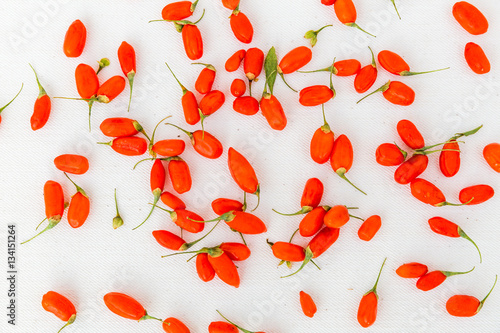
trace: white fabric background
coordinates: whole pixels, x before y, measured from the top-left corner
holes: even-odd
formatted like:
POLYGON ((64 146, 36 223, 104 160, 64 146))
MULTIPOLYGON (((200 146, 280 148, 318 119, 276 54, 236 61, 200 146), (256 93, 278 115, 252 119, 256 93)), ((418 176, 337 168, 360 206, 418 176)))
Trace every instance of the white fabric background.
MULTIPOLYGON (((43 184, 48 178, 62 182, 68 199, 75 189, 53 165, 53 158, 63 153, 81 153, 88 157, 92 166, 87 174, 73 177, 91 196, 91 213, 84 227, 74 230, 63 220, 57 227, 28 244, 18 246, 18 325, 13 329, 2 314, 2 332, 56 332, 63 323, 41 307, 42 294, 52 289, 68 296, 78 308, 78 318, 65 332, 161 332, 161 325, 157 321, 136 322, 120 318, 106 309, 101 296, 110 291, 124 292, 137 298, 154 317, 176 316, 185 322, 193 332, 206 332, 210 322, 220 320, 216 308, 249 330, 272 332, 340 332, 361 331, 355 317, 360 297, 372 287, 383 258, 389 257, 379 284, 379 316, 368 332, 499 332, 500 289, 495 290, 479 315, 464 319, 451 317, 445 310, 445 301, 455 293, 484 297, 500 270, 499 257, 498 196, 481 206, 432 208, 413 199, 408 187, 395 184, 392 169, 375 164, 374 153, 379 143, 397 141, 396 122, 404 118, 414 121, 429 143, 441 142, 456 132, 468 130, 484 123, 484 128, 462 145, 463 164, 458 176, 448 180, 438 172, 438 155, 431 155, 428 169, 423 176, 441 187, 450 201, 457 202, 460 188, 485 182, 500 190, 499 176, 482 160, 482 149, 487 143, 500 141, 499 128, 499 2, 491 0, 474 1, 488 17, 491 29, 482 36, 471 36, 455 22, 450 11, 454 1, 397 1, 403 20, 398 19, 389 0, 356 0, 359 25, 378 36, 373 38, 337 22, 332 7, 321 6, 320 1, 242 0, 241 9, 250 17, 255 29, 254 42, 249 46, 238 43, 229 29, 229 12, 217 1, 201 0, 195 18, 206 8, 206 15, 199 25, 203 35, 205 50, 202 61, 214 64, 219 70, 214 88, 226 93, 227 101, 221 110, 206 120, 206 128, 224 143, 224 155, 218 160, 203 159, 190 146, 183 155, 191 167, 194 188, 181 198, 204 218, 213 218, 209 202, 219 197, 241 198, 241 192, 228 175, 226 151, 231 145, 248 157, 257 171, 262 187, 262 204, 256 212, 268 225, 268 234, 246 237, 253 252, 249 261, 238 264, 242 282, 238 290, 223 284, 217 279, 207 285, 197 278, 193 262, 185 263, 186 257, 160 259, 169 252, 157 245, 150 232, 159 228, 177 230, 166 213, 159 210, 137 231, 130 230, 146 217, 152 197, 149 187, 149 163, 131 170, 138 158, 123 157, 94 142, 104 140, 97 127, 106 116, 129 116, 139 120, 149 132, 158 120, 170 114, 173 122, 184 125, 180 105, 181 91, 163 63, 167 60, 182 82, 191 89, 201 66, 191 66, 184 52, 181 37, 170 24, 147 22, 159 18, 166 1, 124 0, 92 1, 9 0, 1 2, 0 74, 1 104, 10 100, 24 81, 25 87, 19 98, 2 115, 0 130, 1 177, 0 206, 2 245, 6 239, 6 223, 16 223, 19 242, 33 236, 35 226, 44 217, 43 184), (274 44, 279 57, 298 45, 308 45, 302 34, 330 23, 334 26, 321 32, 309 70, 328 66, 333 59, 358 58, 364 66, 370 62, 368 44, 377 52, 386 48, 402 54, 415 71, 452 66, 449 71, 401 79, 416 90, 416 102, 408 108, 391 105, 380 94, 355 105, 360 96, 353 90, 353 77, 333 79, 339 96, 326 105, 328 120, 336 134, 347 134, 355 148, 355 164, 347 176, 370 195, 361 195, 333 173, 329 165, 315 165, 309 157, 309 144, 313 131, 322 124, 321 109, 300 107, 297 97, 278 78, 275 93, 283 104, 289 123, 283 132, 272 131, 260 114, 248 118, 232 111, 229 83, 244 73, 225 73, 224 62, 237 49, 255 46, 267 51, 274 44), (384 225, 373 241, 366 243, 357 239, 358 221, 352 220, 342 230, 338 242, 317 261, 322 271, 310 267, 289 280, 278 278, 289 271, 277 263, 264 239, 287 240, 301 217, 283 218, 270 210, 296 211, 305 180, 317 176, 325 183, 324 204, 344 204, 361 208, 355 213, 364 217, 381 214, 384 225), (121 73, 115 51, 124 39, 136 48, 138 67, 131 113, 126 113, 128 89, 109 105, 93 105, 93 133, 87 131, 87 105, 82 102, 52 99, 53 109, 48 125, 34 133, 28 122, 38 90, 29 63, 33 65, 50 96, 77 96, 74 81, 74 68, 81 62, 91 64, 103 57, 109 57, 113 64, 102 71, 101 80, 121 73), (451 278, 436 290, 424 293, 416 289, 414 281, 401 279, 393 272, 400 264, 413 261, 425 262, 432 269, 463 271, 478 266, 471 274, 451 278), (485 261, 479 265, 476 249, 465 240, 441 237, 430 232, 426 221, 437 214, 456 222, 479 244, 485 261), (67 28, 74 19, 81 19, 88 28, 87 46, 81 58, 67 59, 62 52, 62 42, 67 28), (481 45, 491 60, 493 70, 485 76, 474 75, 463 60, 463 49, 470 40, 481 45), (313 320, 302 315, 298 296, 300 289, 313 295, 319 310, 313 320), (111 226, 114 213, 113 190, 116 186, 125 226, 115 231, 111 226)), ((329 82, 327 73, 288 75, 289 84, 299 88, 329 82)), ((222 241, 239 241, 238 236, 222 226, 202 245, 213 246, 222 241)), ((156 138, 186 137, 175 129, 161 125, 156 138)), ((381 69, 375 88, 395 77, 381 69)), ((261 95, 264 79, 254 85, 255 95, 261 95)), ((1 300, 5 300, 7 284, 2 278, 1 300)))

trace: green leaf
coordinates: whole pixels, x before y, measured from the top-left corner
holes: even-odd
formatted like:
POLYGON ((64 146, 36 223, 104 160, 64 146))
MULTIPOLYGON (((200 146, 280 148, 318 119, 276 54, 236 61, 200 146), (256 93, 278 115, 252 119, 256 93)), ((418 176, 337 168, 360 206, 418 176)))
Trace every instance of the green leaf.
POLYGON ((268 52, 266 57, 265 60, 264 69, 265 67, 266 80, 270 93, 273 94, 273 90, 276 79, 277 73, 277 69, 278 63, 275 49, 273 46, 268 52))
POLYGON ((483 126, 483 125, 480 126, 474 129, 463 133, 459 133, 455 134, 454 139, 457 139, 464 136, 470 136, 478 132, 483 126))

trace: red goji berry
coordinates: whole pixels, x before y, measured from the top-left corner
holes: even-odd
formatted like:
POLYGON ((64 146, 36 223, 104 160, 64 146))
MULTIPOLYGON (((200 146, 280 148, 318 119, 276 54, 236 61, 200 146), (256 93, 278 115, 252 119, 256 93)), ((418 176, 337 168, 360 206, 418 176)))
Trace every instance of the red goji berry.
POLYGON ((55 227, 60 221, 63 215, 65 208, 64 195, 63 190, 60 184, 54 181, 49 180, 45 183, 44 188, 44 194, 45 212, 46 218, 49 223, 42 231, 26 241, 22 242, 21 245, 28 242, 40 235, 46 231, 51 229, 55 227))
POLYGON ((398 275, 403 278, 419 278, 426 274, 428 272, 428 268, 426 265, 419 263, 413 262, 411 263, 407 263, 400 266, 396 271, 397 275, 398 275))
POLYGON ((75 78, 77 89, 79 94, 82 99, 86 99, 89 106, 89 131, 90 129, 90 121, 91 111, 94 100, 93 100, 97 95, 99 87, 99 81, 97 75, 95 71, 91 66, 84 64, 79 64, 75 71, 75 78))
POLYGON ((158 243, 162 246, 168 249, 176 251, 183 251, 187 249, 186 245, 189 244, 178 236, 168 231, 164 230, 156 230, 152 232, 152 233, 158 243))
POLYGON ((181 88, 183 92, 183 95, 181 99, 181 102, 185 119, 188 124, 194 125, 200 121, 200 116, 198 108, 198 103, 194 94, 194 93, 186 89, 180 82, 172 71, 167 63, 165 63, 181 88))
POLYGON ((487 185, 474 185, 461 190, 459 195, 459 199, 462 204, 469 205, 475 205, 480 204, 491 199, 494 195, 494 190, 491 186, 487 185))
POLYGON ((323 254, 327 250, 335 243, 339 236, 340 228, 335 228, 325 227, 309 242, 308 247, 312 254, 312 258, 316 258, 323 254))
POLYGON ((271 245, 273 254, 277 259, 293 262, 299 262, 305 260, 305 252, 304 248, 298 245, 286 242, 277 242, 271 245))
POLYGON ((250 96, 244 96, 240 97, 237 97, 233 102, 233 110, 241 114, 246 115, 252 115, 256 114, 259 110, 259 103, 254 97, 250 96))
POLYGON ((476 74, 485 74, 490 72, 491 66, 488 58, 481 47, 474 43, 470 42, 466 45, 464 55, 468 65, 476 74))
POLYGON ((405 76, 410 76, 429 73, 445 70, 450 68, 449 67, 440 69, 422 72, 411 72, 410 67, 402 57, 395 53, 387 50, 384 50, 378 53, 378 60, 381 66, 389 72, 396 75, 405 76))
POLYGON ((225 64, 225 68, 227 72, 233 72, 237 70, 240 67, 241 63, 245 57, 246 53, 246 51, 242 49, 236 52, 229 58, 228 59, 225 64))
POLYGON ((195 83, 195 89, 201 94, 205 94, 209 93, 212 89, 216 74, 216 70, 214 66, 209 64, 199 63, 192 63, 195 64, 200 64, 204 66, 205 66, 200 73, 195 83))
POLYGON ((397 125, 397 131, 400 137, 407 146, 411 148, 416 150, 424 148, 425 144, 424 138, 420 132, 414 124, 408 120, 404 119, 399 121, 397 125))
POLYGON ((125 86, 125 79, 121 76, 113 76, 102 84, 98 89, 96 98, 98 102, 105 103, 109 103, 114 99, 124 90, 125 86))
POLYGON ((213 90, 206 94, 202 99, 199 104, 199 109, 201 113, 200 118, 201 116, 202 126, 203 128, 203 123, 204 119, 214 113, 221 108, 225 101, 225 94, 218 90, 213 90))
POLYGON ((122 71, 129 81, 130 91, 128 110, 129 112, 132 97, 133 87, 134 78, 136 73, 136 57, 134 48, 131 45, 124 41, 120 46, 118 50, 118 57, 122 71))
POLYGON ((96 74, 95 70, 91 66, 84 64, 79 64, 75 71, 75 78, 77 89, 79 94, 82 99, 90 99, 96 96, 97 92, 99 88, 99 81, 96 74))
POLYGON ((101 131, 105 136, 112 137, 121 137, 132 136, 140 132, 141 133, 148 137, 143 128, 141 124, 135 120, 129 118, 119 117, 114 118, 108 118, 103 121, 100 126, 101 131))
POLYGON ((45 90, 42 85, 41 85, 36 72, 32 66, 30 66, 35 74, 36 79, 39 90, 39 94, 35 102, 34 107, 34 111, 32 116, 30 120, 32 130, 36 131, 44 126, 48 120, 51 110, 51 101, 45 90))
POLYGON ((177 193, 181 194, 189 191, 192 186, 192 182, 190 170, 188 165, 182 158, 178 157, 173 157, 169 158, 168 168, 170 179, 172 183, 172 186, 177 193))
POLYGON ((238 8, 240 1, 241 0, 222 0, 222 3, 225 8, 232 10, 234 10, 238 8))
POLYGON ((43 295, 42 300, 42 306, 45 310, 54 314, 60 319, 67 323, 57 332, 60 332, 66 327, 74 323, 76 318, 77 312, 73 303, 69 299, 62 295, 54 291, 50 291, 43 295))
POLYGON ((417 288, 423 291, 428 291, 433 289, 437 287, 443 283, 448 277, 456 275, 466 274, 474 270, 474 266, 471 270, 464 272, 437 271, 429 272, 422 276, 418 279, 416 284, 417 288))
POLYGON ((216 274, 222 281, 231 286, 238 288, 240 284, 240 279, 237 268, 233 262, 225 252, 221 251, 221 254, 217 256, 208 255, 208 260, 214 269, 216 274))
POLYGON ((121 293, 114 292, 110 292, 105 295, 103 299, 105 304, 109 310, 119 316, 124 318, 129 319, 140 321, 144 320, 153 319, 160 321, 162 320, 148 315, 146 310, 144 308, 138 301, 131 297, 125 294, 121 293))
POLYGON ((334 138, 334 133, 326 120, 324 109, 324 105, 322 105, 323 118, 324 122, 323 126, 322 126, 316 130, 311 140, 310 147, 310 154, 313 161, 319 164, 323 164, 327 162, 330 158, 332 152, 335 139, 334 138))
POLYGON ((335 0, 334 7, 335 13, 340 22, 350 27, 354 27, 362 31, 371 36, 376 37, 368 32, 364 30, 356 23, 357 15, 356 9, 352 0, 335 0))
POLYGON ((385 99, 394 104, 403 106, 407 106, 411 105, 414 101, 415 97, 415 92, 410 87, 403 83, 399 81, 388 81, 385 85, 367 95, 357 102, 358 103, 369 96, 378 92, 382 92, 385 99))
POLYGON ((201 18, 197 22, 184 24, 182 27, 182 38, 186 54, 190 60, 196 60, 200 59, 203 55, 203 41, 201 33, 197 25, 196 25, 203 17, 204 13, 201 18))
POLYGON ((359 305, 357 315, 357 319, 359 323, 362 327, 366 328, 372 325, 376 320, 377 316, 378 300, 377 287, 380 277, 383 268, 385 264, 386 258, 383 263, 380 269, 377 279, 373 288, 363 295, 359 305))
POLYGON ((410 183, 419 176, 425 171, 428 165, 428 157, 424 154, 415 154, 409 159, 401 164, 395 171, 394 178, 397 183, 405 185, 410 183))
POLYGON ((232 95, 236 97, 240 97, 243 96, 246 91, 246 85, 244 81, 240 79, 235 79, 232 83, 230 89, 232 95))
POLYGON ((339 228, 343 226, 349 221, 350 217, 350 215, 346 206, 341 205, 337 205, 330 208, 324 217, 324 223, 327 227, 334 228, 339 228))
MULTIPOLYGON (((257 176, 254 169, 245 157, 234 149, 235 148, 230 147, 228 151, 228 165, 231 175, 234 180, 238 185, 244 192, 257 195, 260 203, 260 188, 257 176)), ((254 210, 258 207, 259 203, 258 203, 254 210)))
POLYGON ((367 91, 372 87, 376 80, 378 75, 377 64, 376 66, 375 58, 373 52, 369 46, 372 57, 372 63, 363 67, 358 72, 355 78, 354 83, 355 90, 359 93, 363 93, 367 91))
POLYGON ((317 207, 320 203, 323 195, 324 189, 323 183, 317 178, 311 178, 306 181, 304 188, 301 199, 301 207, 313 207, 313 208, 317 207))
POLYGON ((478 35, 486 33, 488 29, 489 25, 487 20, 483 14, 476 7, 469 3, 464 1, 456 2, 453 8, 453 15, 458 22, 465 30, 474 35, 478 35))
POLYGON ((134 136, 129 136, 127 137, 122 137, 116 138, 109 142, 99 142, 99 144, 109 145, 115 151, 120 154, 127 156, 136 156, 143 155, 147 151, 148 145, 147 141, 143 138, 134 136))
POLYGON ((173 194, 169 192, 163 192, 160 198, 162 202, 170 208, 174 210, 179 210, 186 209, 186 206, 184 202, 179 198, 173 194))
POLYGON ((477 314, 483 307, 485 302, 493 290, 496 284, 497 280, 497 276, 496 275, 495 282, 489 292, 481 302, 476 297, 465 295, 456 295, 449 298, 446 304, 446 308, 449 314, 453 316, 460 317, 471 317, 477 314))
POLYGON ((162 19, 170 21, 177 21, 182 20, 192 15, 197 5, 198 0, 193 3, 190 1, 179 1, 171 3, 165 6, 162 11, 162 19))
POLYGON ((76 20, 71 24, 66 33, 63 48, 64 52, 67 57, 79 57, 82 53, 85 46, 86 41, 87 31, 85 26, 80 20, 76 20))
POLYGON ((90 210, 90 202, 89 198, 83 189, 71 180, 65 172, 66 176, 76 188, 77 192, 71 199, 68 210, 68 221, 71 227, 78 228, 82 226, 85 222, 89 214, 90 210))
POLYGON ((304 46, 300 46, 292 50, 285 55, 281 60, 277 67, 277 72, 281 77, 285 83, 290 88, 295 91, 294 89, 289 86, 284 77, 284 74, 289 74, 294 72, 298 70, 304 66, 309 63, 312 58, 312 52, 309 48, 304 46))
POLYGON ((432 217, 428 222, 431 229, 435 233, 449 237, 457 238, 461 237, 471 242, 476 248, 479 254, 480 258, 480 262, 482 262, 482 256, 480 251, 478 247, 472 239, 456 224, 448 220, 441 217, 432 217))
POLYGON ((208 331, 210 333, 238 333, 239 331, 237 327, 229 323, 228 323, 221 321, 216 321, 218 322, 213 322, 209 324, 208 331))
POLYGON ((183 153, 185 149, 185 143, 183 140, 175 139, 169 139, 167 140, 162 140, 158 141, 153 145, 152 150, 155 153, 161 156, 175 157, 183 153))
POLYGON ((284 129, 287 123, 287 119, 282 106, 278 99, 273 95, 268 93, 264 94, 260 102, 260 106, 262 113, 266 119, 272 129, 280 131, 284 129))
POLYGON ((64 172, 80 175, 87 172, 89 168, 89 163, 87 158, 83 156, 79 155, 69 154, 64 154, 59 156, 54 159, 54 164, 56 168, 64 172))
POLYGON ((178 209, 171 211, 163 208, 159 208, 169 213, 171 219, 176 225, 185 230, 191 233, 198 233, 204 230, 204 223, 199 223, 203 222, 203 218, 197 214, 188 210, 184 209, 178 209), (198 220, 199 222, 193 222, 198 220))
POLYGON ((219 245, 219 248, 225 252, 229 257, 231 260, 236 261, 244 261, 248 259, 250 257, 251 253, 250 249, 244 244, 240 243, 228 242, 224 242, 219 245))
POLYGON ((219 140, 209 133, 205 131, 199 130, 193 132, 189 132, 173 124, 168 124, 173 126, 184 132, 187 136, 188 135, 195 150, 201 155, 207 158, 213 159, 217 159, 222 155, 223 149, 222 145, 219 140))
POLYGON ((196 222, 213 222, 223 220, 231 229, 241 233, 242 234, 251 234, 249 235, 260 234, 266 232, 267 228, 263 221, 259 218, 253 214, 242 211, 233 210, 223 214, 214 219, 206 221, 199 221, 193 218, 192 220, 196 222))
POLYGON ((253 36, 254 31, 251 23, 247 16, 238 9, 235 9, 232 13, 230 17, 230 25, 234 35, 239 41, 246 44, 251 43, 253 36))
POLYGON ((333 147, 332 152, 330 159, 331 166, 334 172, 350 184, 355 188, 362 193, 366 195, 366 193, 361 190, 352 183, 345 175, 349 170, 352 166, 353 160, 353 150, 352 145, 348 137, 342 134, 335 140, 333 147))
POLYGON ((314 316, 317 311, 317 307, 314 301, 311 296, 303 291, 300 291, 300 302, 303 313, 308 317, 313 318, 314 316))
POLYGON ((452 140, 443 146, 443 150, 440 155, 439 162, 441 172, 447 177, 453 177, 459 170, 461 161, 460 160, 460 153, 459 149, 460 149, 458 142, 456 140, 452 140))
POLYGON ((355 75, 361 70, 361 65, 359 61, 355 59, 348 59, 334 62, 331 66, 317 70, 307 71, 299 71, 302 73, 309 73, 320 72, 324 71, 333 73, 333 75, 340 76, 350 76, 355 75))
POLYGON ((163 191, 165 183, 166 177, 166 171, 161 159, 155 159, 150 173, 150 186, 154 197, 153 200, 153 204, 151 209, 148 215, 145 220, 132 230, 134 230, 141 226, 148 220, 157 204, 163 191))
POLYGON ((397 166, 402 164, 406 160, 407 153, 399 148, 396 144, 389 143, 385 143, 377 147, 376 154, 376 160, 378 164, 385 166, 397 166))
POLYGON ((294 72, 298 70, 309 63, 312 58, 312 52, 309 48, 304 46, 300 46, 292 50, 285 55, 281 60, 278 66, 277 70, 279 74, 289 74, 294 72))
POLYGON ((259 76, 262 71, 263 66, 264 62, 264 55, 263 51, 258 48, 251 48, 246 51, 246 55, 245 55, 243 67, 244 67, 244 72, 249 81, 249 91, 251 96, 251 85, 253 81, 257 81, 259 76))
POLYGON ((316 106, 327 102, 335 97, 336 92, 333 86, 332 76, 332 72, 330 72, 330 86, 322 85, 318 85, 307 87, 301 90, 299 94, 299 103, 304 106, 316 106))
POLYGON ((196 258, 196 267, 197 273, 201 280, 205 282, 208 282, 212 280, 215 276, 215 271, 212 266, 208 260, 208 254, 206 253, 199 253, 196 258))
POLYGON ((215 199, 211 204, 213 210, 215 214, 220 215, 222 215, 231 211, 244 211, 246 207, 240 202, 236 200, 223 198, 218 198, 220 199, 215 199))
POLYGON ((500 144, 496 143, 491 143, 486 146, 483 150, 483 156, 486 161, 491 168, 496 172, 500 172, 500 144))
POLYGON ((189 333, 191 332, 187 326, 184 323, 177 319, 173 317, 169 317, 163 321, 162 327, 165 332, 168 333, 189 333))
POLYGON ((326 206, 322 206, 320 207, 316 207, 306 214, 304 218, 301 221, 299 225, 299 232, 302 237, 311 237, 317 234, 324 225, 324 219, 326 214, 330 207, 326 206))
POLYGON ((376 215, 373 215, 366 219, 360 227, 358 231, 358 237, 362 240, 366 241, 370 241, 375 235, 379 230, 381 226, 381 220, 380 216, 376 215))
POLYGON ((438 187, 426 180, 421 178, 415 178, 411 183, 411 192, 414 197, 420 201, 427 204, 437 207, 446 206, 446 205, 455 206, 459 206, 462 204, 455 204, 447 202, 445 197, 441 190, 438 187))

